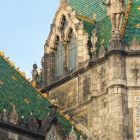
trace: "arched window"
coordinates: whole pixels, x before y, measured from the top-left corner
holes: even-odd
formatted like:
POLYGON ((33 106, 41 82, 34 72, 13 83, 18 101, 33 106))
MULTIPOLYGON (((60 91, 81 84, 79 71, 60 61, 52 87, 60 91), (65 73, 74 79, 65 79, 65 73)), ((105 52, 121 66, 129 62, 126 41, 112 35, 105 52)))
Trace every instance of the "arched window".
POLYGON ((63 31, 65 27, 66 23, 66 19, 65 15, 62 15, 60 22, 60 30, 63 31))
POLYGON ((68 35, 68 42, 69 40, 68 49, 68 69, 71 70, 75 68, 76 68, 76 64, 77 54, 77 43, 75 35, 72 29, 70 29, 68 35))
POLYGON ((59 39, 56 50, 54 56, 55 54, 55 69, 54 67, 55 71, 55 76, 57 77, 62 75, 63 74, 64 66, 64 48, 60 40, 59 39))
POLYGON ((55 38, 54 47, 55 51, 57 48, 57 46, 59 42, 59 36, 56 36, 55 38))

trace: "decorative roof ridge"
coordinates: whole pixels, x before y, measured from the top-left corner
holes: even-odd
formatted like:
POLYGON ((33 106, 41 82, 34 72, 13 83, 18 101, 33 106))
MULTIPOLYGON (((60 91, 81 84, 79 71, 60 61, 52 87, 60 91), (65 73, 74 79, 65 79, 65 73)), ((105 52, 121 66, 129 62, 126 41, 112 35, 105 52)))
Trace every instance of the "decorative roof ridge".
MULTIPOLYGON (((51 103, 51 102, 48 98, 44 97, 42 93, 33 86, 25 76, 23 73, 24 72, 19 71, 19 69, 15 67, 15 65, 11 60, 10 62, 9 58, 6 58, 3 51, 0 51, 0 57, 2 57, 15 71, 16 69, 16 72, 30 84, 32 88, 36 90, 42 98, 46 99, 50 104, 56 106, 56 104, 51 103)), ((76 130, 82 135, 87 138, 87 135, 82 132, 83 131, 79 129, 81 128, 78 128, 74 122, 70 120, 70 116, 66 115, 61 111, 58 109, 57 110, 60 114, 63 118, 64 116, 64 120, 65 118, 73 127, 74 125, 74 129, 76 130)))
POLYGON ((83 21, 84 21, 88 22, 92 24, 96 21, 94 20, 92 20, 86 16, 76 14, 76 17, 82 20, 83 21))
POLYGON ((132 6, 132 2, 133 4, 132 0, 129 0, 128 6, 125 14, 124 19, 123 25, 121 31, 122 38, 124 36, 126 29, 127 24, 131 10, 132 6))
POLYGON ((70 116, 66 115, 63 113, 61 112, 63 111, 57 110, 68 122, 69 120, 69 123, 73 126, 74 126, 75 131, 76 130, 82 135, 87 138, 87 135, 83 133, 85 132, 82 132, 82 130, 79 130, 81 129, 77 126, 76 125, 74 122, 75 121, 70 120, 70 116))

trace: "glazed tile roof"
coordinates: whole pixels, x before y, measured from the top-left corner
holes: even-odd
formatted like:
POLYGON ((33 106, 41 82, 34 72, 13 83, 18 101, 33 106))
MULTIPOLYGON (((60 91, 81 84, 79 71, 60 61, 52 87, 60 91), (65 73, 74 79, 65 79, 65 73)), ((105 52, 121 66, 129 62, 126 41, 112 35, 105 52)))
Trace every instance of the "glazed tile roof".
POLYGON ((102 0, 68 0, 68 2, 72 7, 75 11, 76 9, 76 11, 78 15, 82 15, 87 17, 91 19, 93 19, 93 16, 95 12, 96 14, 96 21, 99 21, 105 17, 106 17, 106 7, 102 4, 102 0))
MULTIPOLYGON (((42 96, 40 92, 33 87, 18 70, 16 70, 15 66, 13 66, 9 60, 2 55, 4 54, 0 52, 0 114, 4 108, 5 109, 6 109, 8 113, 11 113, 12 111, 12 106, 15 105, 18 116, 20 119, 23 115, 24 117, 24 118, 28 119, 32 111, 33 114, 31 115, 35 117, 34 118, 41 120, 47 118, 49 114, 51 111, 51 109, 49 108, 51 104, 47 99, 42 96)), ((57 118, 58 122, 63 130, 65 135, 68 135, 71 130, 72 126, 72 124, 61 112, 57 111, 57 118)), ((82 135, 85 137, 78 129, 79 128, 76 128, 76 132, 79 138, 81 134, 82 135)))
POLYGON ((140 42, 140 0, 133 0, 132 3, 131 11, 129 17, 126 28, 126 33, 125 31, 124 39, 125 43, 129 46, 132 40, 135 38, 139 41, 137 42, 140 42))
MULTIPOLYGON (((89 37, 90 39, 92 29, 95 28, 97 29, 98 42, 98 46, 96 47, 100 48, 100 44, 103 39, 105 40, 105 47, 108 47, 109 40, 111 39, 111 25, 109 17, 107 16, 107 12, 106 8, 107 7, 102 4, 102 0, 67 0, 68 4, 75 10, 78 16, 84 17, 83 20, 84 21, 85 21, 84 25, 86 26, 85 31, 89 33, 89 37), (96 15, 96 21, 93 26, 91 22, 88 23, 88 27, 87 24, 88 21, 84 19, 87 18, 91 20, 93 20, 93 15, 96 15)), ((125 15, 127 17, 123 18, 125 19, 129 16, 126 26, 126 29, 124 33, 124 43, 129 46, 130 43, 134 37, 140 42, 140 4, 140 0, 125 0, 126 6, 126 12, 127 10, 130 2, 132 2, 132 6, 131 8, 130 15, 125 15)), ((125 20, 124 21, 125 23, 125 20)))

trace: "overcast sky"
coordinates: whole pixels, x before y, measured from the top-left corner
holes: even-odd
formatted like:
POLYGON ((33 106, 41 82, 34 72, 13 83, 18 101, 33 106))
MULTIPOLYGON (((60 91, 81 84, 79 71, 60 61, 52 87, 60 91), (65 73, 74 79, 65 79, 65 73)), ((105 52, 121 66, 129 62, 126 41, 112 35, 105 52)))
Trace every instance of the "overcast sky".
POLYGON ((43 55, 43 49, 44 43, 50 31, 50 24, 52 23, 55 13, 56 12, 59 5, 59 0, 0 0, 0 50, 5 52, 5 56, 10 57, 10 60, 14 61, 17 67, 20 67, 21 71, 24 71, 28 77, 31 77, 32 64, 36 62, 40 67, 40 62, 43 55))

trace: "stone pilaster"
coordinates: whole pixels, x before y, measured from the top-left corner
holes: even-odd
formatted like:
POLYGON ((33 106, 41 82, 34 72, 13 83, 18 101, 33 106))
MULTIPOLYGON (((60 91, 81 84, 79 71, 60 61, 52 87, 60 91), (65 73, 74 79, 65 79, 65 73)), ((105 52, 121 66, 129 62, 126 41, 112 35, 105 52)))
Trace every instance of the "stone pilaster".
POLYGON ((109 49, 111 52, 112 50, 115 52, 110 56, 109 56, 108 60, 109 74, 108 93, 108 98, 109 102, 108 106, 109 110, 109 116, 108 114, 109 120, 109 139, 114 140, 127 140, 128 132, 128 118, 127 120, 128 112, 128 104, 127 99, 126 80, 126 60, 123 54, 124 53, 121 53, 121 50, 123 50, 121 43, 116 41, 116 42, 113 41, 109 49), (119 50, 120 52, 117 52, 117 54, 114 50, 119 50))

